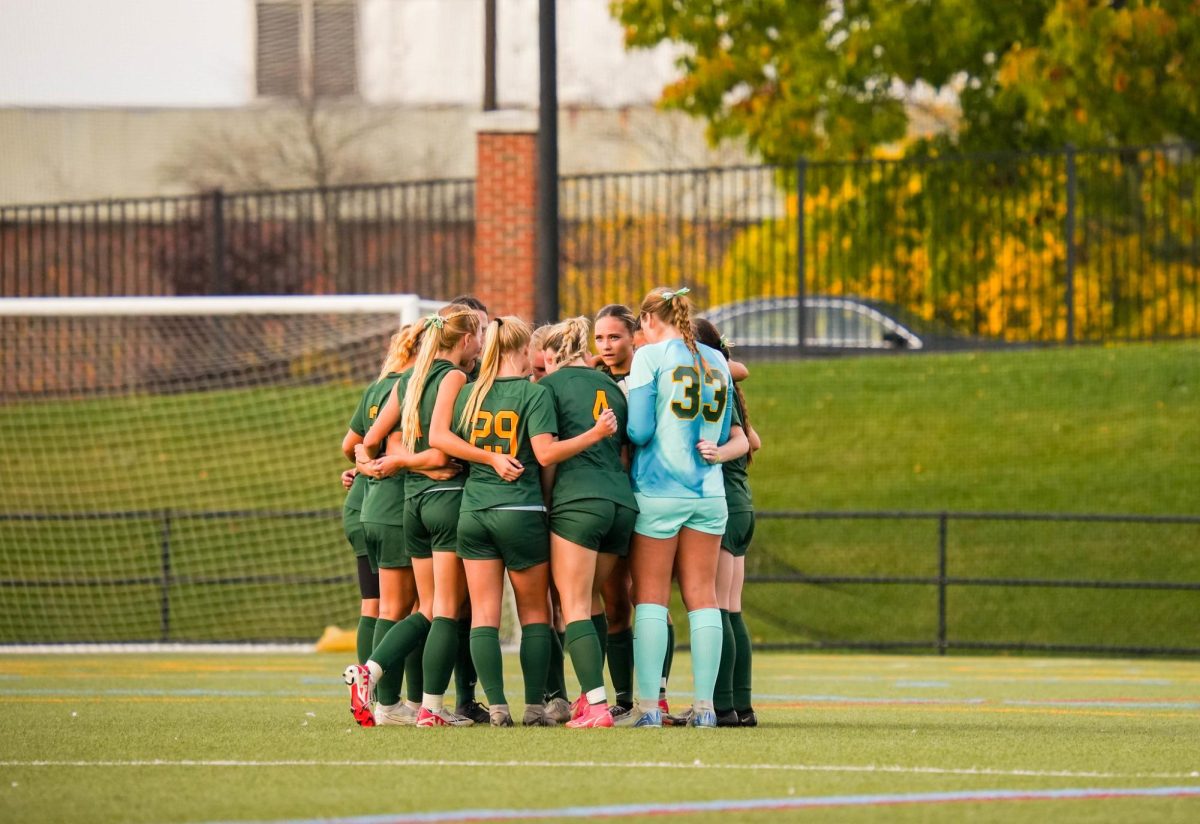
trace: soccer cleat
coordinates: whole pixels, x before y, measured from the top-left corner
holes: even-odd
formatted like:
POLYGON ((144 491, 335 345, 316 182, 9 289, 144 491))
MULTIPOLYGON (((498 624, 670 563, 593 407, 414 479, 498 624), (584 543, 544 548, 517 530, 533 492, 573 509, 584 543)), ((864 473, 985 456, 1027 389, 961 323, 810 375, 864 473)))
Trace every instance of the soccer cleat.
POLYGON ((349 686, 350 694, 350 710, 355 720, 360 726, 369 727, 377 725, 371 708, 373 688, 369 669, 363 665, 353 664, 346 668, 343 674, 344 681, 349 686))
POLYGON ((758 724, 757 716, 752 707, 745 710, 738 710, 737 712, 739 719, 739 725, 743 727, 756 727, 758 724))
POLYGON ((415 725, 418 713, 402 702, 389 708, 382 705, 376 705, 374 714, 375 726, 381 726, 389 725, 408 726, 415 725))
POLYGON ((571 705, 571 713, 570 720, 575 720, 586 711, 589 705, 585 694, 581 694, 571 705))
POLYGON ((494 707, 489 710, 489 725, 495 727, 514 727, 510 712, 502 708, 494 707))
POLYGON ((456 707, 454 714, 460 717, 470 719, 475 725, 483 725, 489 723, 490 718, 489 709, 477 701, 472 700, 466 703, 460 704, 456 707))
POLYGON ((716 727, 738 727, 741 725, 738 713, 732 709, 717 712, 716 727))
POLYGON ((522 723, 525 726, 548 727, 558 726, 556 720, 548 713, 547 708, 543 705, 532 704, 526 706, 522 723))
POLYGON ((473 726, 474 722, 470 719, 460 717, 443 708, 434 712, 422 706, 417 716, 416 727, 444 727, 448 726, 461 727, 473 726))
POLYGON ((660 697, 658 700, 658 707, 663 714, 665 715, 670 713, 670 711, 667 699, 664 697, 660 697))
POLYGON ((714 710, 708 709, 702 709, 700 710, 695 710, 691 715, 689 726, 697 728, 717 728, 717 716, 714 710))
POLYGON ((564 723, 572 719, 572 706, 563 698, 557 697, 545 702, 544 709, 545 714, 557 724, 564 723))
POLYGON ((583 728, 613 727, 613 719, 606 704, 600 704, 592 705, 585 702, 583 711, 572 720, 564 726, 574 729, 583 728))
POLYGON ((608 710, 613 719, 614 726, 631 726, 638 716, 631 707, 616 704, 612 706, 608 710))
POLYGON ((685 711, 677 715, 672 715, 663 711, 663 726, 670 727, 685 727, 689 725, 694 714, 694 710, 690 707, 685 711))
POLYGON ((659 728, 663 727, 662 711, 656 708, 648 711, 642 712, 632 726, 636 728, 659 728))

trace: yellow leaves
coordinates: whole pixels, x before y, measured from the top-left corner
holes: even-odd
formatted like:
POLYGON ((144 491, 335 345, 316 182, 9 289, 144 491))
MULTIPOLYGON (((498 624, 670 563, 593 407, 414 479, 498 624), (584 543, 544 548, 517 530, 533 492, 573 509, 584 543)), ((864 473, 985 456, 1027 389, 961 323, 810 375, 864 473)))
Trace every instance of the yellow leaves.
POLYGON ((923 187, 923 183, 920 175, 914 173, 909 178, 906 189, 910 196, 915 196, 921 193, 923 187))

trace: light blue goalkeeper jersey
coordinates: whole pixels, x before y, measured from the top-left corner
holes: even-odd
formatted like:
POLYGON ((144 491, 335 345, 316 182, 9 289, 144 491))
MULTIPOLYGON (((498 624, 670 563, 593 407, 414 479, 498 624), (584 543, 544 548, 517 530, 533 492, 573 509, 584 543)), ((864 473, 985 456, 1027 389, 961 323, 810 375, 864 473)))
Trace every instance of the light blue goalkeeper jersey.
POLYGON ((681 339, 670 339, 642 347, 635 352, 629 377, 628 437, 637 446, 631 474, 635 491, 648 496, 688 498, 724 496, 722 466, 707 464, 695 448, 699 440, 704 439, 720 444, 728 440, 731 423, 732 406, 729 402, 729 389, 732 383, 727 363, 720 352, 698 343, 698 349, 708 367, 708 374, 699 368, 696 360, 681 339))

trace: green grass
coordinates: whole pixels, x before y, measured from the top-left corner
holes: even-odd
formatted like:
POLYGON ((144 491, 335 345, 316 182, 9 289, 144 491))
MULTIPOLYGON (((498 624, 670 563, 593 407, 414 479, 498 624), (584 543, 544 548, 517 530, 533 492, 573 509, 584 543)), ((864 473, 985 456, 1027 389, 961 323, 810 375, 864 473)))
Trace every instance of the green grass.
MULTIPOLYGON (((754 730, 360 729, 351 724, 338 674, 345 662, 336 656, 8 656, 0 658, 0 691, 6 735, 0 745, 0 818, 7 821, 178 822, 299 819, 487 809, 551 809, 571 806, 969 791, 1199 786, 1200 664, 1192 662, 1099 661, 993 658, 880 657, 762 654, 755 658, 755 693, 762 726, 754 730)), ((810 810, 676 815, 682 821, 1036 821, 1194 821, 1200 807, 1196 798, 1112 799, 831 807, 810 810)), ((676 657, 673 702, 687 704, 688 658, 676 657)), ((510 695, 519 694, 519 667, 512 655, 505 662, 510 695)))
MULTIPOLYGON (((765 443, 750 472, 760 510, 1002 511, 1197 514, 1200 462, 1200 343, 1177 343, 754 363, 745 389, 754 423, 765 443)), ((146 510, 137 519, 76 522, 0 521, 0 578, 25 581, 161 579, 165 510, 175 510, 169 528, 171 574, 194 579, 283 572, 324 579, 353 573, 338 520, 194 519, 177 513, 213 510, 337 510, 343 497, 336 477, 345 464, 337 448, 360 389, 342 385, 232 390, 191 395, 12 403, 0 407, 0 513, 146 510)), ((967 577, 1096 578, 1106 580, 1200 580, 1200 525, 951 521, 947 536, 949 575, 967 577)), ((952 589, 947 601, 951 640, 1200 647, 1193 594, 1039 589, 952 589)), ((936 590, 930 586, 790 585, 750 586, 745 600, 763 642, 810 642, 829 639, 931 642, 936 634, 936 590)), ((936 521, 762 520, 748 562, 751 574, 931 576, 937 573, 936 521)), ((286 583, 170 588, 172 639, 266 638, 265 632, 312 638, 325 623, 353 621, 355 588, 346 582, 298 597, 286 583), (256 600, 275 605, 270 616, 247 622, 256 600)), ((39 608, 53 587, 10 589, 0 604, 0 641, 77 639, 83 625, 99 640, 159 637, 161 588, 138 586, 72 587, 39 608)))

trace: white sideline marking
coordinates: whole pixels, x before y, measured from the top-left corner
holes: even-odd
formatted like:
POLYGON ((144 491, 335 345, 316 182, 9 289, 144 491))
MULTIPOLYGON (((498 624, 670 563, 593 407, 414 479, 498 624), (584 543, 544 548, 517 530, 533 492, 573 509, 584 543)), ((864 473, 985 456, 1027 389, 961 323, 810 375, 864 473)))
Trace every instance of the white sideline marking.
POLYGON ((232 654, 306 654, 315 652, 314 644, 268 644, 144 643, 112 644, 22 644, 0 645, 0 654, 63 654, 67 655, 84 654, 138 654, 161 653, 232 654))
POLYGON ((733 770, 769 770, 782 771, 1000 776, 1019 777, 1107 778, 1144 778, 1167 779, 1200 778, 1200 770, 1170 773, 1125 773, 1090 771, 935 767, 890 765, 738 764, 706 764, 699 761, 687 762, 506 761, 417 759, 347 760, 154 760, 111 760, 79 761, 57 760, 0 761, 0 767, 303 767, 486 767, 535 768, 558 767, 585 769, 613 768, 733 770))

